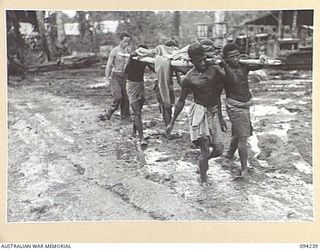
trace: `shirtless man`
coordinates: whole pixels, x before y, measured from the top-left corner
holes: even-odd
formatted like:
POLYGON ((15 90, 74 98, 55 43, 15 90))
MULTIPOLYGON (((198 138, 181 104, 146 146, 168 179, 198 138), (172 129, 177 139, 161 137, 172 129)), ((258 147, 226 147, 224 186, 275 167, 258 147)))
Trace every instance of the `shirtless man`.
POLYGON ((207 180, 208 160, 213 157, 217 157, 223 154, 222 130, 226 131, 226 124, 222 117, 220 96, 224 86, 222 80, 218 77, 223 77, 224 73, 219 66, 213 65, 209 66, 206 60, 203 47, 200 44, 196 43, 195 44, 191 44, 188 50, 188 54, 194 66, 186 75, 181 85, 182 85, 181 94, 178 101, 175 106, 174 114, 166 130, 167 134, 170 134, 177 118, 184 106, 186 97, 190 91, 193 93, 194 100, 194 104, 190 107, 190 111, 188 116, 191 140, 194 144, 200 147, 201 152, 199 160, 200 177, 202 182, 206 182, 207 180), (210 154, 210 145, 213 149, 210 154))
MULTIPOLYGON (((144 78, 145 69, 147 65, 154 72, 154 67, 148 64, 132 58, 138 55, 134 51, 130 56, 129 60, 125 68, 126 73, 128 78, 128 82, 126 87, 130 103, 132 109, 134 114, 133 125, 133 135, 135 136, 137 130, 140 140, 140 146, 146 146, 148 141, 144 138, 142 121, 141 114, 142 109, 145 101, 144 78)), ((138 48, 143 48, 148 49, 147 45, 139 45, 138 48)))
POLYGON ((223 55, 225 57, 221 59, 223 67, 226 75, 225 78, 226 106, 228 115, 232 125, 232 137, 229 149, 222 164, 223 165, 229 165, 234 156, 236 150, 238 150, 241 166, 241 170, 240 175, 236 176, 236 179, 246 176, 248 169, 247 160, 248 162, 247 143, 248 139, 252 134, 252 125, 251 125, 249 108, 253 104, 252 97, 249 89, 248 78, 248 72, 254 70, 261 69, 266 62, 266 57, 261 55, 260 59, 262 65, 251 65, 240 63, 240 51, 238 46, 233 43, 229 43, 223 49, 223 55))
POLYGON ((128 59, 118 54, 120 53, 129 53, 128 47, 131 41, 131 36, 125 32, 120 33, 120 44, 116 47, 111 50, 108 60, 105 72, 107 87, 110 83, 111 92, 113 97, 112 105, 107 109, 107 111, 105 115, 100 116, 100 119, 105 120, 105 119, 109 120, 114 112, 121 106, 121 118, 125 119, 130 117, 129 106, 129 102, 126 89, 126 83, 127 79, 126 75, 124 71, 128 59))

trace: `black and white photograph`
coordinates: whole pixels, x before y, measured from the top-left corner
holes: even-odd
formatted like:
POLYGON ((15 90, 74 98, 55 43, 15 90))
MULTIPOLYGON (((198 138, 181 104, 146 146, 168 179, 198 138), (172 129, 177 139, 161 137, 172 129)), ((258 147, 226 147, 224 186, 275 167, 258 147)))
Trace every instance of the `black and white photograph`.
POLYGON ((6 223, 129 222, 313 222, 315 218, 314 202, 313 129, 312 121, 313 87, 313 49, 314 9, 202 10, 153 11, 149 10, 77 10, 73 9, 5 9, 7 118, 6 223))

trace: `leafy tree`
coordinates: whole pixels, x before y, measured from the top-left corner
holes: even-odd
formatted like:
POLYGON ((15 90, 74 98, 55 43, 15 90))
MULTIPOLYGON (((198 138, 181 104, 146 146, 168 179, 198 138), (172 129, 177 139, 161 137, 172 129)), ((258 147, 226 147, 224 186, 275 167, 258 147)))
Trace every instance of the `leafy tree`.
POLYGON ((120 22, 117 31, 118 34, 123 31, 127 31, 132 35, 133 39, 133 46, 137 46, 139 44, 146 44, 150 46, 155 46, 163 42, 170 37, 170 25, 167 25, 168 21, 165 20, 164 15, 159 15, 152 11, 127 11, 125 12, 117 12, 118 21, 120 22))
POLYGON ((18 58, 21 62, 25 62, 26 51, 28 48, 27 44, 23 36, 20 31, 20 22, 26 22, 26 21, 30 22, 33 26, 34 31, 38 31, 38 24, 36 15, 36 11, 26 11, 6 10, 6 18, 7 40, 7 55, 13 58, 15 57, 18 58))

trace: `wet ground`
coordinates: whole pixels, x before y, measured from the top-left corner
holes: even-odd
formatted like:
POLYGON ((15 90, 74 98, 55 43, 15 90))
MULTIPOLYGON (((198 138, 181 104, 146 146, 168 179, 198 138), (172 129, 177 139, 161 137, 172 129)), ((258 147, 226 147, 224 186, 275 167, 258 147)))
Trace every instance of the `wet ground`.
MULTIPOLYGON (((137 139, 131 137, 131 122, 121 120, 117 112, 109 121, 98 121, 97 116, 102 113, 111 100, 109 88, 104 86, 103 69, 99 67, 78 70, 68 70, 29 75, 23 81, 16 77, 10 77, 8 87, 8 173, 7 196, 7 221, 12 222, 141 220, 256 221, 313 221, 312 118, 312 78, 311 71, 284 71, 269 69, 258 71, 250 76, 251 87, 256 103, 251 109, 254 132, 248 145, 251 170, 245 180, 231 181, 235 173, 240 167, 238 157, 230 167, 221 167, 221 158, 209 160, 209 185, 201 185, 196 171, 199 152, 190 142, 186 117, 186 111, 191 102, 191 96, 186 103, 186 107, 177 120, 173 133, 173 138, 168 139, 163 135, 164 127, 152 89, 153 75, 147 74, 146 89, 147 102, 143 110, 143 120, 145 131, 149 144, 147 148, 140 148, 137 139)), ((228 147, 230 136, 228 131, 225 135, 225 148, 228 147)), ((179 96, 179 88, 176 84, 176 96, 179 96)), ((230 127, 225 111, 224 114, 230 127)))

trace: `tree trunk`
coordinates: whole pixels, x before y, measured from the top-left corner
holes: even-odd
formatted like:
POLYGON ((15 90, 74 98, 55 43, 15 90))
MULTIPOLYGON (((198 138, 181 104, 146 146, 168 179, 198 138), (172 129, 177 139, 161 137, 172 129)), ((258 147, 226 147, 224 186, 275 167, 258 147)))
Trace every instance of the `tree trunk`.
POLYGON ((278 18, 279 16, 278 23, 278 37, 280 40, 283 36, 283 31, 282 33, 283 26, 282 28, 283 24, 282 25, 283 14, 282 16, 283 12, 281 11, 279 11, 279 13, 278 18))
POLYGON ((177 39, 179 44, 181 43, 181 39, 180 28, 181 24, 180 11, 176 11, 174 12, 173 25, 174 28, 173 35, 174 36, 176 40, 177 39))
POLYGON ((48 44, 48 40, 47 42, 45 31, 44 18, 43 11, 37 11, 36 13, 39 30, 41 42, 45 53, 47 57, 47 60, 50 61, 51 59, 51 55, 50 50, 48 44))
POLYGON ((79 26, 79 28, 81 42, 84 37, 86 32, 86 12, 82 11, 77 11, 79 26))
POLYGON ((295 38, 297 35, 297 21, 298 11, 296 10, 294 10, 293 13, 292 29, 292 33, 295 38))
POLYGON ((97 17, 96 12, 89 12, 89 20, 92 26, 92 36, 93 48, 92 52, 97 52, 98 50, 96 30, 96 22, 98 22, 99 21, 97 17))
POLYGON ((65 40, 66 36, 64 30, 64 28, 62 20, 62 13, 61 11, 57 11, 56 13, 56 17, 57 33, 57 42, 58 46, 61 46, 63 41, 65 40))

